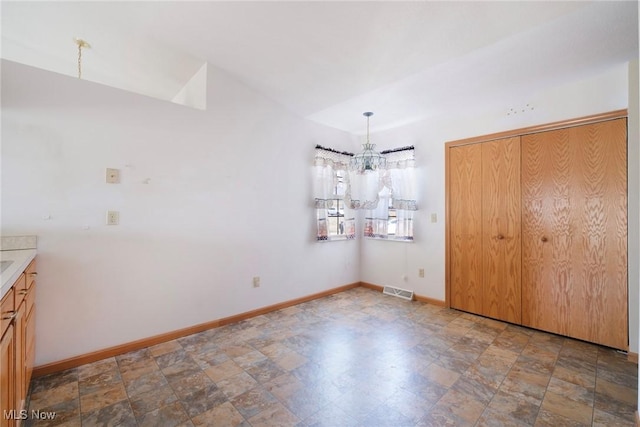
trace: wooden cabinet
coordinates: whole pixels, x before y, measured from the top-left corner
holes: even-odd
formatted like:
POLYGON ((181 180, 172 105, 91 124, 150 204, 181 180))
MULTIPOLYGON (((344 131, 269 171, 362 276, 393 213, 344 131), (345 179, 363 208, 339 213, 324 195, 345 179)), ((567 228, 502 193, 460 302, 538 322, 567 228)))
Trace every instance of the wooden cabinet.
MULTIPOLYGON (((5 416, 4 410, 9 411, 16 409, 16 398, 17 394, 16 381, 16 351, 15 324, 14 320, 15 309, 14 290, 12 287, 5 295, 0 303, 0 392, 0 421, 0 427, 16 426, 16 421, 13 416, 5 416)), ((20 277, 23 279, 24 275, 20 277)))
POLYGON ((620 119, 599 123, 523 136, 522 142, 523 228, 523 324, 540 329, 618 348, 626 348, 628 341, 627 292, 627 198, 626 119, 620 119))
POLYGON ((26 409, 26 399, 35 357, 35 306, 34 302, 35 282, 35 259, 29 266, 3 298, 0 304, 1 309, 0 328, 0 427, 19 425, 22 415, 20 411, 26 409))
POLYGON ((628 346, 627 253, 627 198, 626 119, 617 117, 582 120, 579 126, 549 125, 550 129, 515 131, 511 133, 448 143, 446 148, 447 182, 447 296, 450 307, 486 316, 625 350, 628 346))
POLYGON ((28 386, 31 380, 35 361, 35 321, 36 317, 35 304, 36 280, 37 277, 36 264, 35 258, 29 265, 25 271, 27 283, 25 298, 25 326, 24 324, 25 339, 24 343, 25 381, 26 390, 28 393, 28 386))
POLYGON ((16 426, 16 417, 4 416, 4 410, 8 411, 7 415, 15 406, 16 397, 15 376, 16 371, 15 366, 15 353, 14 324, 12 323, 4 330, 4 334, 0 340, 0 407, 3 411, 0 417, 0 427, 16 426))
POLYGON ((450 259, 450 290, 452 307, 498 319, 517 323, 521 321, 520 268, 520 138, 508 138, 481 144, 474 144, 455 147, 449 151, 450 177, 449 193, 450 259))

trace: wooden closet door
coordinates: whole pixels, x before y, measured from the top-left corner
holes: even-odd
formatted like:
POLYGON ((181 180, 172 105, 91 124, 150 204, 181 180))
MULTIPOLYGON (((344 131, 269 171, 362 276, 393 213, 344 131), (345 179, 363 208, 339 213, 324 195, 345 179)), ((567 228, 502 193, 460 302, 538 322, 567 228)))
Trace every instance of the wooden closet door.
POLYGON ((621 349, 628 348, 627 289, 627 213, 626 118, 588 125, 523 136, 522 141, 523 257, 522 297, 524 325, 621 349))
POLYGON ((483 234, 483 314, 490 317, 515 323, 521 323, 521 204, 520 181, 520 137, 516 137, 482 143, 482 212, 483 234))
POLYGON ((454 308, 482 315, 482 163, 481 143, 463 146, 449 148, 449 211, 450 267, 450 305, 454 308))

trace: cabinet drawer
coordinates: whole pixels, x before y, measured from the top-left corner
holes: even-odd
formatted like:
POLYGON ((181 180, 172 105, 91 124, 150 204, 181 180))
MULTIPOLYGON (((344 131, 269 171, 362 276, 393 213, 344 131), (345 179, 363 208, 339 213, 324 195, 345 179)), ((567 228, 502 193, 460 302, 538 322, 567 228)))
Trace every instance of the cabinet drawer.
MULTIPOLYGON (((14 290, 12 287, 5 295, 0 303, 0 337, 3 335, 11 323, 12 317, 15 312, 14 290)), ((20 278, 24 279, 24 273, 20 278)))
POLYGON ((31 288, 32 285, 36 282, 37 276, 36 263, 36 259, 34 259, 25 270, 26 278, 26 288, 31 288))

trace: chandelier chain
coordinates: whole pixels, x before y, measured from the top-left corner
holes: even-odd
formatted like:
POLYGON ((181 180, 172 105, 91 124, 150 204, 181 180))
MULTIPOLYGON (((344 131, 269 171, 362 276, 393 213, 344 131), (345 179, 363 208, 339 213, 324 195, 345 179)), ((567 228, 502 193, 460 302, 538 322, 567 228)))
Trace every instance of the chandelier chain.
POLYGON ((78 78, 81 79, 82 72, 81 68, 82 50, 82 46, 79 42, 78 47, 78 78))
POLYGON ((84 40, 79 38, 74 38, 74 42, 77 44, 78 48, 78 58, 77 62, 78 70, 78 78, 81 79, 82 77, 82 49, 85 48, 91 48, 90 44, 84 40))

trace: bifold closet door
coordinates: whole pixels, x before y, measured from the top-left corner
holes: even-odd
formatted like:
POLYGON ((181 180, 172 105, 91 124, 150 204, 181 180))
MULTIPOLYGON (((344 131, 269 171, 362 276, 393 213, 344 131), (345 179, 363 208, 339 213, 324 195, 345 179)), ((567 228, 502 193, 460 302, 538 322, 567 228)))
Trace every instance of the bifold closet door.
POLYGON ((450 307, 477 314, 482 314, 482 182, 482 151, 481 144, 474 144, 449 148, 449 212, 450 278, 450 307))
POLYGON ((482 143, 482 207, 483 251, 483 314, 490 317, 514 323, 521 323, 521 210, 520 161, 520 136, 482 143))
POLYGON ((520 190, 520 137, 492 141, 449 148, 449 175, 450 303, 453 308, 515 323, 521 323, 520 265, 521 261, 520 190))
POLYGON ((522 320, 524 325, 621 349, 628 348, 627 279, 627 203, 626 118, 588 125, 522 136, 522 297, 523 311, 522 320))

